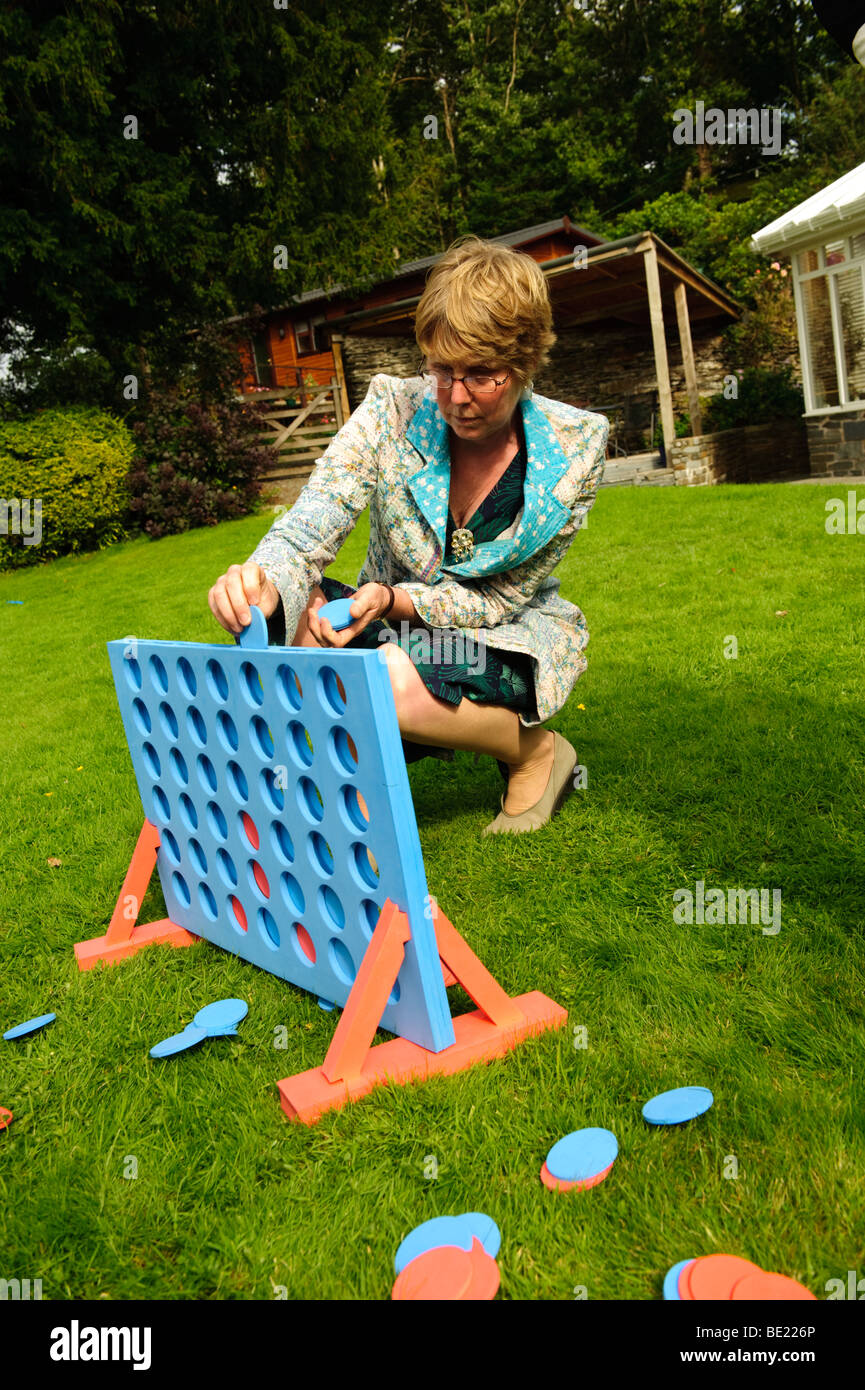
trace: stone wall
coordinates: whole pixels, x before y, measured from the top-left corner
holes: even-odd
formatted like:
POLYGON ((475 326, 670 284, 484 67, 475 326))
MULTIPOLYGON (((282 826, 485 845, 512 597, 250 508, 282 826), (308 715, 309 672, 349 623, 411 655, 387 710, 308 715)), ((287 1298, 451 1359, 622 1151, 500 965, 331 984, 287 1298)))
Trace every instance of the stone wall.
POLYGON ((694 437, 677 438, 672 447, 672 465, 675 471, 677 485, 692 486, 763 481, 789 472, 808 473, 808 441, 804 420, 771 421, 762 425, 744 426, 694 437))
POLYGON ((806 421, 811 475, 816 476, 837 475, 865 477, 865 408, 847 412, 808 417, 806 421))

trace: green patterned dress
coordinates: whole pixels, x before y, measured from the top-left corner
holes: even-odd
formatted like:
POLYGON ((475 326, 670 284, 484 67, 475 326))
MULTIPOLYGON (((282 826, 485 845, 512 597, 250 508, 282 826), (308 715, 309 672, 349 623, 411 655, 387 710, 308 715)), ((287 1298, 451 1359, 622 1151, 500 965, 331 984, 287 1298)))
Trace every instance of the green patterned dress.
MULTIPOLYGON (((417 653, 423 651, 422 633, 428 638, 441 630, 414 623, 402 627, 399 619, 391 623, 386 619, 373 621, 348 644, 348 648, 379 648, 384 640, 378 634, 391 627, 411 656, 419 675, 433 695, 452 704, 459 704, 463 698, 536 713, 532 659, 525 654, 496 650, 487 643, 483 653, 477 644, 461 637, 463 661, 421 660, 417 653), (411 634, 417 634, 414 645, 411 634)), ((523 504, 523 487, 527 463, 525 437, 520 429, 521 442, 519 450, 507 469, 465 525, 473 533, 475 545, 494 540, 514 522, 523 504)), ((323 575, 320 585, 328 601, 351 596, 356 588, 323 575)), ((268 624, 272 642, 285 643, 282 601, 268 624)), ((443 566, 456 562, 451 548, 453 533, 457 528, 449 510, 443 566)), ((462 579, 463 584, 472 584, 471 579, 462 579)), ((423 745, 412 745, 412 753, 423 745)), ((409 762, 409 746, 404 743, 409 762)))

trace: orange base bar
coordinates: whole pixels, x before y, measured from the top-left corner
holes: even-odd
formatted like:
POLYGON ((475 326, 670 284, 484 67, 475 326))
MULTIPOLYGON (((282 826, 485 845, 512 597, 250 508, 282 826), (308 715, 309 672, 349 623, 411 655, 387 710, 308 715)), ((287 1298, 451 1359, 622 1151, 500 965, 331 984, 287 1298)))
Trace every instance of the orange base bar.
POLYGON ((143 926, 136 926, 131 938, 112 942, 107 935, 75 944, 74 949, 79 968, 83 971, 94 968, 100 961, 110 964, 133 955, 139 950, 151 944, 170 945, 177 947, 191 946, 201 939, 166 918, 143 926))
POLYGON ((314 1068, 277 1082, 282 1108, 290 1118, 308 1124, 314 1123, 325 1113, 366 1095, 379 1085, 425 1079, 430 1076, 452 1074, 479 1062, 502 1056, 525 1038, 564 1025, 568 1012, 537 990, 511 999, 522 1016, 519 1022, 507 1025, 495 1025, 479 1010, 453 1018, 456 1043, 437 1054, 400 1038, 377 1045, 369 1050, 359 1076, 349 1080, 327 1081, 322 1068, 314 1068))

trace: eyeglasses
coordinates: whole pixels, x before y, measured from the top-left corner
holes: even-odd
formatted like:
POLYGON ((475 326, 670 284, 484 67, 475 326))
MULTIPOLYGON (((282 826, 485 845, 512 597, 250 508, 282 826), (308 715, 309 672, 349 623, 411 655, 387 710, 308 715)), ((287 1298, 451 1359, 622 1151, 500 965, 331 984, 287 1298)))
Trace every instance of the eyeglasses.
POLYGON ((511 374, 510 370, 500 379, 488 374, 470 374, 463 377, 456 377, 449 373, 437 370, 422 370, 420 374, 428 385, 434 385, 438 389, 445 391, 451 390, 455 381, 461 381, 471 394, 490 394, 507 381, 511 374))

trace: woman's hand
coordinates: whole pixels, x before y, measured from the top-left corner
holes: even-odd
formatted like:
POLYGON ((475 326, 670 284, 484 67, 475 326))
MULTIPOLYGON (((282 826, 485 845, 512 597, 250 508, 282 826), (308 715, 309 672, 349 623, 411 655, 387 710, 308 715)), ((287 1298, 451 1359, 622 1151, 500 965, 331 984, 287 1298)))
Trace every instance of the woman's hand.
POLYGON ((209 605, 216 619, 227 631, 236 636, 251 622, 250 605, 256 604, 267 619, 275 610, 279 600, 279 593, 274 583, 268 578, 260 565, 251 560, 242 565, 231 565, 210 590, 208 596, 209 605))
POLYGON ((344 647, 365 628, 383 614, 390 602, 390 594, 387 586, 374 582, 361 586, 355 593, 349 611, 353 621, 349 626, 336 632, 325 618, 320 624, 317 614, 323 602, 316 600, 307 611, 308 632, 323 646, 344 647))

